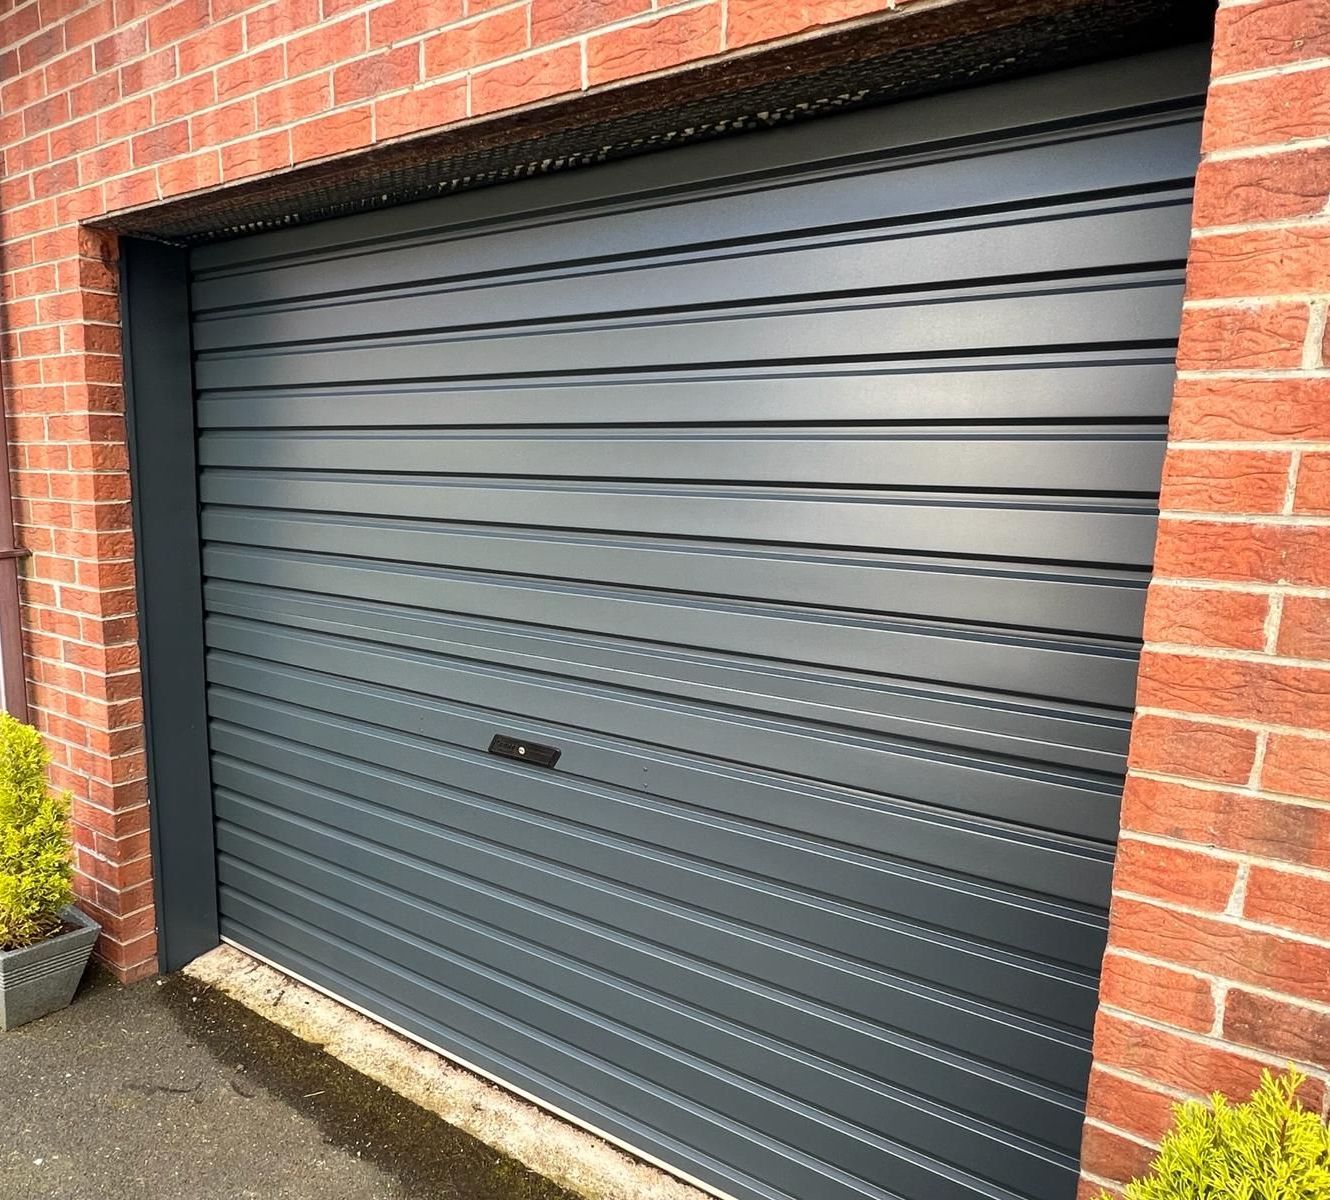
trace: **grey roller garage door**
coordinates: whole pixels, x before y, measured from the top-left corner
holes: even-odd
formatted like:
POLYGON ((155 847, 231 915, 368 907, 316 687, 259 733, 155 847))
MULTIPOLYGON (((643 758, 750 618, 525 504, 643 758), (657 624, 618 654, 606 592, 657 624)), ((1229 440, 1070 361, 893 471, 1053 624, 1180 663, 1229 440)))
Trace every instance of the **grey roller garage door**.
POLYGON ((374 1013, 721 1190, 749 1200, 1071 1198, 1188 236, 1201 59, 1184 53, 1065 72, 197 250, 193 284, 211 731, 223 934, 374 1013))

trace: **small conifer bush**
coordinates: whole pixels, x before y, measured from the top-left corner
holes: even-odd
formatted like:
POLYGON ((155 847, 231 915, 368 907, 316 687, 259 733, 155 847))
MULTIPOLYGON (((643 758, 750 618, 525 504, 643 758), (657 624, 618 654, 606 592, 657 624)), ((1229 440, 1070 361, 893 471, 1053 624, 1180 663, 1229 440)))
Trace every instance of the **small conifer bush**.
POLYGON ((72 870, 68 832, 69 796, 52 794, 45 780, 49 756, 37 730, 0 711, 0 952, 32 945, 60 931, 62 909, 72 901, 72 870))
POLYGON ((1306 1077, 1292 1070, 1276 1078, 1268 1070, 1249 1101, 1234 1105, 1216 1092, 1208 1106, 1194 1101, 1177 1106, 1175 1125, 1163 1140, 1149 1175, 1126 1186, 1126 1200, 1330 1200, 1330 1129, 1318 1114, 1303 1109, 1295 1096, 1306 1077))

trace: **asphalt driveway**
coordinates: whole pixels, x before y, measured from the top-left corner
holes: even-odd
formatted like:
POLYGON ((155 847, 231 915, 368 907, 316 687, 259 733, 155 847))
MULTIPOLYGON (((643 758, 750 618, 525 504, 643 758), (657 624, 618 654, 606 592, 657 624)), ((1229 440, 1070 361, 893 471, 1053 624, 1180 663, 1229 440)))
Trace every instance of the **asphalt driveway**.
POLYGON ((95 967, 71 1009, 0 1037, 0 1197, 33 1200, 365 1200, 576 1200, 566 1192, 210 988, 180 976, 124 988, 95 967))

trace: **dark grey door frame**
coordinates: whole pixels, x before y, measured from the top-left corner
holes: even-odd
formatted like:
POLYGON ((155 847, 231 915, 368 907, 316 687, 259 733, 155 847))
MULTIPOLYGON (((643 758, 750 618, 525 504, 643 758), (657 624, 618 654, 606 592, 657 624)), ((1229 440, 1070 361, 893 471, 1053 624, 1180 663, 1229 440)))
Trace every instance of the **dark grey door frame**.
POLYGON ((172 971, 219 944, 214 830, 205 698, 202 584, 199 541, 195 419, 186 249, 137 239, 121 242, 120 286, 127 425, 138 594, 139 631, 160 970, 172 971))

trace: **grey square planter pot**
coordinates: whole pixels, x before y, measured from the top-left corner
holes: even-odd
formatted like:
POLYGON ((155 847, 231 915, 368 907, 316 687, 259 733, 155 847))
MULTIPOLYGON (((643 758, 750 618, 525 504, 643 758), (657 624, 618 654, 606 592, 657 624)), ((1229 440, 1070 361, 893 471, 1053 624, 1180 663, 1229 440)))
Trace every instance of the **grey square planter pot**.
POLYGON ((70 1005, 100 931, 99 926, 76 908, 68 907, 61 914, 63 920, 73 928, 37 944, 12 951, 0 951, 0 1031, 11 1030, 70 1005))

